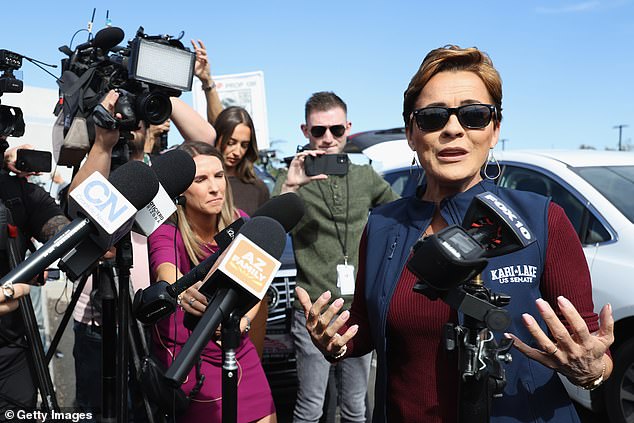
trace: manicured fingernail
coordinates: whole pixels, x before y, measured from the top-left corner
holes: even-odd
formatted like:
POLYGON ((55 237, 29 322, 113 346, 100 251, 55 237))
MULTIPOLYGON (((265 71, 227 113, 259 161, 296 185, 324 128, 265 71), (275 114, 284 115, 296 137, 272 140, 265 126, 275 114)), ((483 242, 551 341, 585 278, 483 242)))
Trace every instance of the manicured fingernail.
POLYGON ((342 320, 348 320, 348 319, 350 316, 350 312, 347 310, 343 312, 340 316, 342 320))
POLYGON ((341 307, 343 305, 344 301, 343 299, 339 298, 335 300, 333 304, 336 307, 341 307))
POLYGON ((321 295, 323 299, 327 300, 330 299, 331 295, 331 292, 329 291, 324 292, 322 295, 321 295))
POLYGON ((534 320, 532 316, 530 314, 524 313, 522 316, 523 322, 524 322, 526 326, 530 326, 533 324, 534 320))
POLYGON ((544 300, 542 298, 538 298, 535 302, 537 307, 540 311, 544 311, 547 310, 548 306, 548 303, 544 300))
POLYGON ((570 301, 566 298, 562 296, 558 296, 560 297, 557 297, 558 304, 560 308, 571 307, 572 307, 572 305, 570 301))
POLYGON ((353 334, 356 334, 359 328, 359 326, 358 325, 355 325, 351 326, 349 330, 351 330, 352 335, 353 334))
POLYGON ((506 333, 505 331, 504 336, 505 338, 512 339, 512 337, 510 333, 506 333))

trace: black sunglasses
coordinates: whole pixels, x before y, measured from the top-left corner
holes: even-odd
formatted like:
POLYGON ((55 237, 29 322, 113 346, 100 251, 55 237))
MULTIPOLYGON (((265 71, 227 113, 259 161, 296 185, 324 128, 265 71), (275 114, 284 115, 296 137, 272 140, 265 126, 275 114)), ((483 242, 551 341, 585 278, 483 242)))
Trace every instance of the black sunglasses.
POLYGON ((418 126, 421 131, 435 131, 443 128, 447 123, 452 114, 456 115, 460 124, 465 128, 470 129, 480 129, 485 128, 496 115, 496 106, 487 104, 469 104, 454 108, 438 106, 427 107, 415 110, 412 114, 418 126))
POLYGON ((326 130, 330 130, 331 134, 336 137, 340 137, 344 135, 346 128, 344 125, 338 124, 340 125, 325 126, 317 125, 310 127, 310 132, 313 137, 319 138, 325 134, 326 130))

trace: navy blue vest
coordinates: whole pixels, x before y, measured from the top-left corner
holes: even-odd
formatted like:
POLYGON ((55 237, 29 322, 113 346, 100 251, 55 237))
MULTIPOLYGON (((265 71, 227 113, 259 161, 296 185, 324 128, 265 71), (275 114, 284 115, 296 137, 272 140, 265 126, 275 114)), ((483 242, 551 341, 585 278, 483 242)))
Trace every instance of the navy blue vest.
MULTIPOLYGON (((375 393, 374 422, 386 421, 387 353, 386 320, 392 296, 412 247, 429 224, 435 208, 434 204, 410 196, 374 209, 368 221, 367 230, 366 282, 365 290, 368 316, 378 359, 375 393)), ((483 181, 467 191, 443 200, 441 204, 441 215, 449 225, 460 224, 474 196, 486 191, 492 192, 513 209, 521 218, 536 237, 536 242, 517 252, 491 259, 482 274, 486 286, 495 292, 511 295, 511 303, 506 308, 512 317, 512 322, 507 331, 513 333, 529 345, 536 346, 531 335, 525 328, 521 320, 522 313, 529 313, 537 320, 543 330, 547 330, 535 305, 535 300, 540 297, 540 282, 544 267, 545 255, 548 238, 548 215, 549 199, 536 194, 500 188, 488 181, 483 181)), ((528 358, 514 348, 512 352, 512 363, 505 365, 507 384, 502 398, 494 400, 491 421, 496 423, 519 422, 579 422, 576 412, 556 372, 528 358)), ((501 334, 496 334, 498 341, 501 334)))

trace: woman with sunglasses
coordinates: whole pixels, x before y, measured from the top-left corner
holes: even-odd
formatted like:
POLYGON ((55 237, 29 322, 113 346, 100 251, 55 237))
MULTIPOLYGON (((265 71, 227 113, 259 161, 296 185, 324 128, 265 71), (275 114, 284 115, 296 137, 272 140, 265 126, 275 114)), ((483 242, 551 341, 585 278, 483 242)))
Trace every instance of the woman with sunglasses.
MULTIPOLYGON (((502 107, 501 79, 488 56, 477 49, 448 46, 430 51, 405 91, 403 114, 408 142, 425 173, 425 180, 414 197, 401 199, 373 210, 361 241, 357 284, 351 309, 340 314, 341 301, 331 302, 331 292, 325 292, 312 304, 305 291, 296 289, 307 317, 306 326, 316 345, 333 361, 363 354, 376 348, 378 358, 375 397, 374 421, 458 422, 460 388, 457 353, 445 351, 445 323, 463 324, 463 316, 444 302, 411 291, 418 279, 406 266, 415 243, 452 225, 461 225, 470 201, 478 194, 490 191, 514 210, 534 234, 536 241, 525 248, 490 259, 481 275, 485 287, 512 298, 505 308, 512 319, 504 335, 514 341, 511 364, 504 364, 506 383, 501 397, 492 399, 490 422, 579 422, 578 417, 558 376, 562 375, 580 388, 595 389, 611 374, 613 364, 607 349, 613 341, 613 319, 610 305, 604 306, 598 316, 594 313, 589 271, 576 233, 561 207, 539 194, 498 188, 486 174, 487 156, 499 139, 502 107)), ((459 421, 475 421, 461 416, 459 421)), ((502 334, 496 333, 499 342, 502 334)))
MULTIPOLYGON (((177 212, 170 218, 170 222, 159 227, 149 238, 149 259, 153 280, 173 283, 218 249, 214 236, 237 218, 247 216, 242 210, 234 207, 224 168, 223 157, 216 148, 206 143, 193 141, 178 147, 192 156, 196 166, 195 178, 190 187, 183 193, 186 203, 177 207, 177 212)), ((256 351, 247 334, 252 320, 259 308, 259 304, 246 313, 240 322, 242 337, 236 352, 236 360, 238 368, 237 409, 238 422, 277 422, 271 391, 256 351)), ((178 421, 190 423, 197 422, 221 421, 222 401, 222 351, 218 334, 205 346, 201 354, 199 363, 191 370, 182 388, 192 398, 188 408, 178 421)), ((203 282, 197 282, 179 296, 180 307, 171 318, 162 320, 153 328, 155 345, 154 352, 164 365, 169 366, 187 340, 190 333, 184 325, 185 312, 200 317, 208 305, 205 295, 198 291, 203 282)))

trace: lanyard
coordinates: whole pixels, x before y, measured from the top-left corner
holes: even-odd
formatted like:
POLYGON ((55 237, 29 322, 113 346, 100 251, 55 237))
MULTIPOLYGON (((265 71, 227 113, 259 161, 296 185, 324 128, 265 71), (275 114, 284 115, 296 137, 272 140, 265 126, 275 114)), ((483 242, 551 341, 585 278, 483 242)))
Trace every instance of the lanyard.
POLYGON ((349 181, 347 173, 345 176, 346 184, 346 216, 344 224, 344 236, 342 240, 342 238, 336 221, 332 210, 329 205, 321 185, 321 181, 316 181, 321 194, 325 204, 330 214, 332 220, 335 227, 338 241, 342 249, 343 254, 344 258, 344 264, 347 265, 347 258, 348 260, 347 250, 348 220, 349 216, 349 181))

